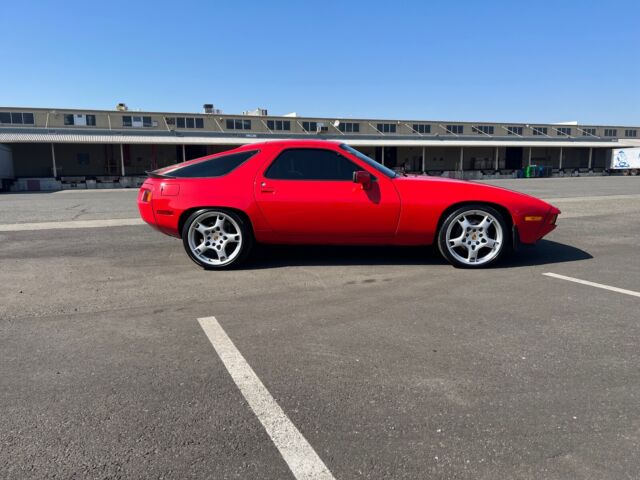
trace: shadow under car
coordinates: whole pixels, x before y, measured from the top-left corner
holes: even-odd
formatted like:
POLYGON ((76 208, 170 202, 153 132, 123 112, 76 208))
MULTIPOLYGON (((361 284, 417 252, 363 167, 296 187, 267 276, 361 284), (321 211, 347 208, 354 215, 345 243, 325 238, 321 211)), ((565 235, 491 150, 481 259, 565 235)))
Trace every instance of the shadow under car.
MULTIPOLYGON (((362 246, 257 245, 243 269, 257 269, 293 266, 402 265, 442 265, 449 264, 440 255, 436 247, 362 246)), ((497 262, 493 268, 508 268, 541 265, 585 260, 593 258, 589 253, 572 246, 548 240, 542 240, 532 246, 523 246, 516 252, 497 262)))

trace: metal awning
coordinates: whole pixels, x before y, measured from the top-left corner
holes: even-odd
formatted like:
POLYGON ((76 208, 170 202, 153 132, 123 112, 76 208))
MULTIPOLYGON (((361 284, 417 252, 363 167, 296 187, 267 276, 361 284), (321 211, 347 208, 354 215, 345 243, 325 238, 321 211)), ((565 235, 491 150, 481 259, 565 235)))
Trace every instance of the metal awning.
MULTIPOLYGON (((285 136, 280 137, 234 136, 219 135, 213 136, 140 135, 112 134, 76 134, 72 133, 0 132, 0 143, 66 143, 89 144, 145 144, 168 145, 240 145, 289 138, 285 136)), ((345 136, 327 138, 325 139, 363 147, 534 147, 569 147, 616 148, 640 146, 640 140, 628 140, 600 141, 576 139, 546 139, 540 140, 525 138, 504 140, 494 139, 488 140, 451 137, 424 137, 412 139, 387 137, 381 138, 362 138, 345 136)), ((323 137, 298 137, 296 139, 322 139, 323 137)))

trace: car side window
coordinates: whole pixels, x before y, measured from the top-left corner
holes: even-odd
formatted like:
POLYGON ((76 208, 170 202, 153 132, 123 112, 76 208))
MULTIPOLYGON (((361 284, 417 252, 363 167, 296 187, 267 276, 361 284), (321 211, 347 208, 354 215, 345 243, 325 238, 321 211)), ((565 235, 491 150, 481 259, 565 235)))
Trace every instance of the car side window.
POLYGON ((363 169, 335 151, 322 149, 299 148, 285 149, 271 164, 265 172, 265 177, 272 179, 295 180, 353 181, 353 172, 363 169))

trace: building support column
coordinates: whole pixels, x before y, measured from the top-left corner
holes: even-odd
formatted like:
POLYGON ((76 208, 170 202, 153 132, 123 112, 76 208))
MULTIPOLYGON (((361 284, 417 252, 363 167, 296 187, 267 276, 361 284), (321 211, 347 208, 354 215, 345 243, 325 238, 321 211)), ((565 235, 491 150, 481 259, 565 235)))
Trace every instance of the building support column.
POLYGON ((57 170, 56 161, 54 144, 52 142, 51 144, 51 151, 52 163, 52 167, 53 177, 57 177, 57 170))
POLYGON ((182 148, 182 162, 185 162, 186 161, 186 157, 185 146, 183 143, 182 148))
POLYGON ((559 158, 559 171, 562 170, 563 166, 563 147, 560 147, 559 158))
POLYGON ((529 147, 528 150, 528 166, 531 166, 532 154, 532 147, 529 147))
POLYGON ((588 163, 588 170, 591 171, 592 169, 593 150, 593 148, 591 147, 589 148, 588 163))
POLYGON ((121 172, 121 176, 124 177, 125 176, 125 172, 124 155, 123 144, 120 144, 120 154, 121 172))
POLYGON ((384 167, 385 163, 385 157, 384 146, 382 146, 381 149, 381 163, 384 167))
POLYGON ((464 176, 464 151, 462 145, 460 148, 460 153, 459 158, 460 166, 461 178, 465 177, 464 176))
POLYGON ((152 169, 154 170, 158 168, 157 155, 157 146, 154 144, 152 144, 151 147, 152 157, 152 161, 151 166, 152 164, 152 169))
POLYGON ((423 145, 422 150, 422 164, 421 168, 422 170, 422 174, 426 174, 426 149, 423 145))
POLYGON ((498 172, 499 170, 499 147, 495 147, 494 161, 495 163, 495 172, 498 172))

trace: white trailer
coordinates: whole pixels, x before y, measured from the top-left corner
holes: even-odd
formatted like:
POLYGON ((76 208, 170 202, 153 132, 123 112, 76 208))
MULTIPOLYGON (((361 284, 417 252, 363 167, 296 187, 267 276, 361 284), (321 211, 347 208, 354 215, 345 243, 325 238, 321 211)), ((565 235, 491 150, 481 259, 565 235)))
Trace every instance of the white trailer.
POLYGON ((637 175, 640 171, 640 147, 630 148, 615 149, 612 151, 611 162, 611 169, 622 171, 626 174, 637 175))

